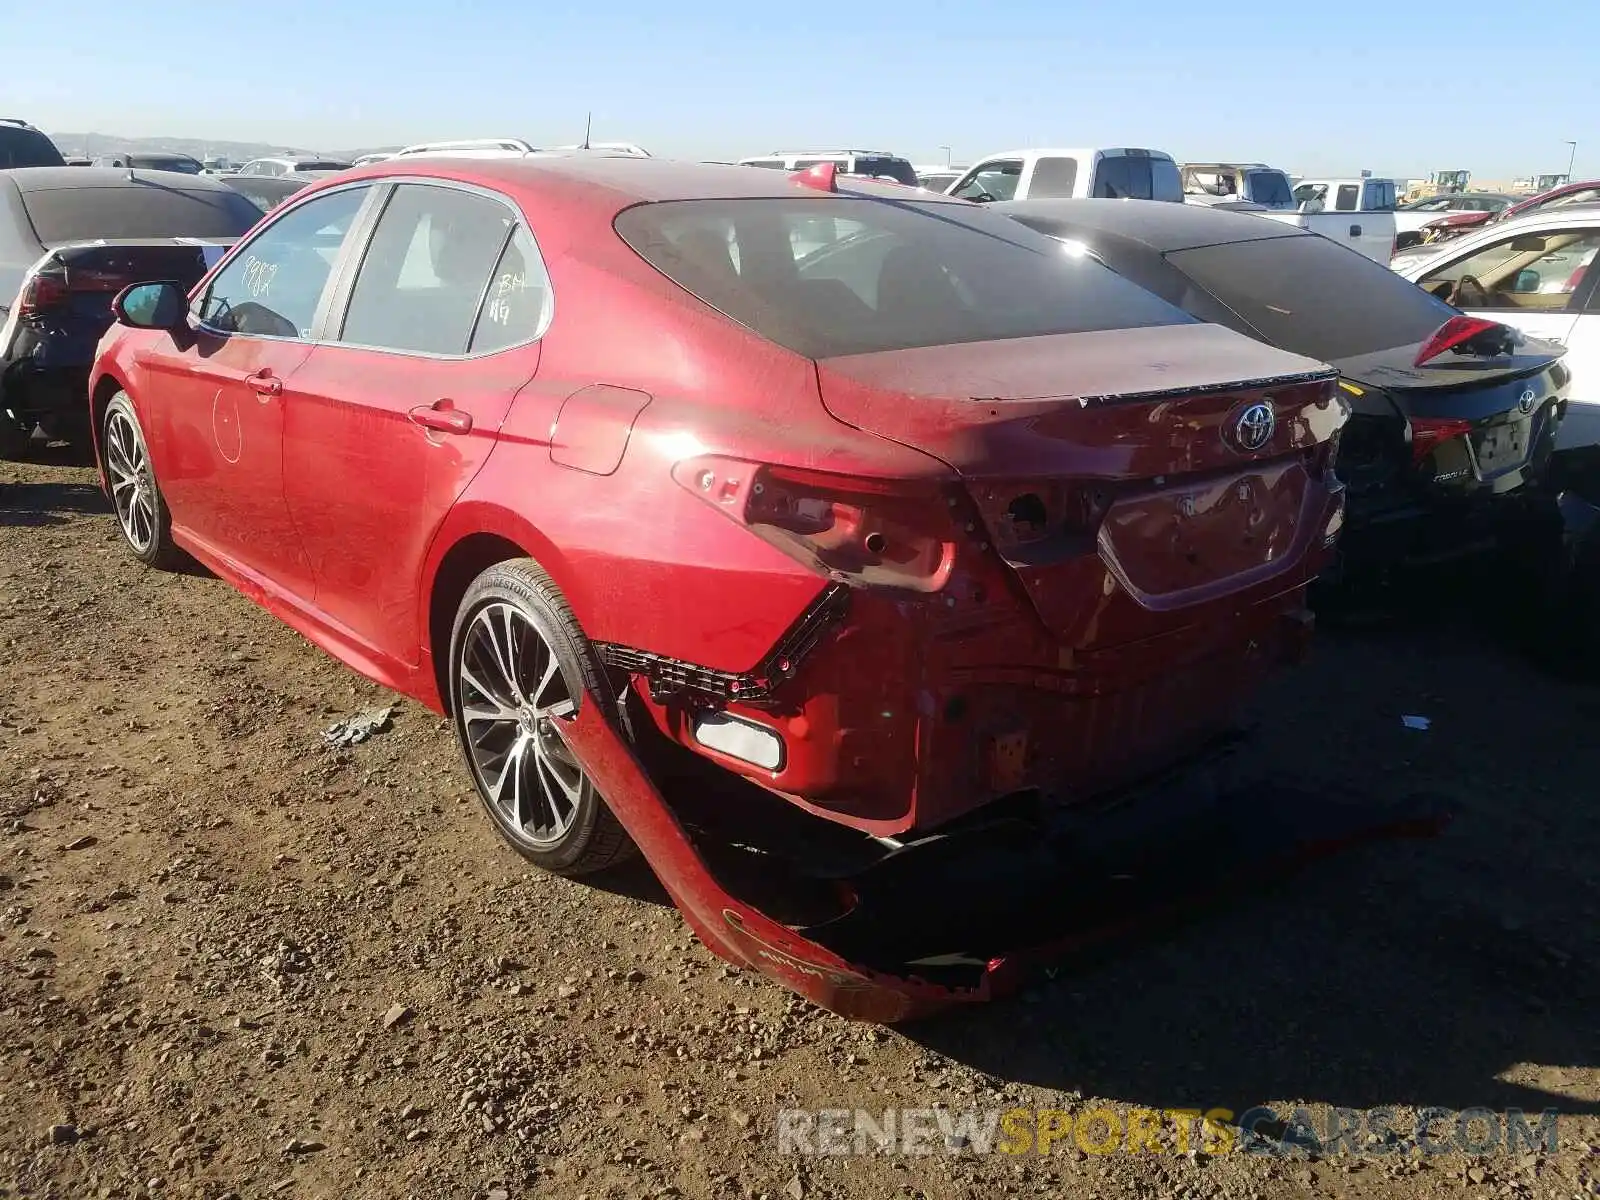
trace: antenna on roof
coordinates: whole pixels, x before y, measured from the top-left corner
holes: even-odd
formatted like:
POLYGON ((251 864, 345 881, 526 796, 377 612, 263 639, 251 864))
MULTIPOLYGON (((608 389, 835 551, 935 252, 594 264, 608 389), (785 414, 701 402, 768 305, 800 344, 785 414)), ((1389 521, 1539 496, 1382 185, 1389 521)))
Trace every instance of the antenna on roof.
POLYGON ((586 114, 586 122, 585 133, 582 145, 579 149, 586 150, 590 150, 590 141, 592 121, 592 112, 586 114))

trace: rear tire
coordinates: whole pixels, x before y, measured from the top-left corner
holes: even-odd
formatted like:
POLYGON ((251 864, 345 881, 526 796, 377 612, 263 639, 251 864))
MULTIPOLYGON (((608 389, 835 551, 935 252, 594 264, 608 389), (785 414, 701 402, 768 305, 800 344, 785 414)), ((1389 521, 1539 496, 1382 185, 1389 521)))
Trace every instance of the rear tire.
POLYGON ((155 478, 143 432, 128 394, 119 391, 108 404, 102 427, 104 457, 113 506, 124 542, 137 560, 157 569, 173 570, 182 566, 186 557, 172 539, 170 514, 155 478))
POLYGON ((576 618, 548 574, 532 559, 516 559, 490 566, 470 585, 459 607, 450 645, 450 688, 456 734, 483 806, 500 834, 523 858, 552 873, 575 876, 606 869, 634 855, 635 847, 571 751, 564 732, 583 704, 609 704, 611 686, 576 618))

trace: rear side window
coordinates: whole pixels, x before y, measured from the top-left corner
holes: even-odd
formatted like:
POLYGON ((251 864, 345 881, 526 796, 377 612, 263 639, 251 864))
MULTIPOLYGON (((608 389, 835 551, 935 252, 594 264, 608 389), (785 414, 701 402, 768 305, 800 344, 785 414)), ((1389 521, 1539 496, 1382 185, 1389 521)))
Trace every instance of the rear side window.
POLYGON ((553 296, 549 278, 532 235, 520 225, 514 231, 495 269, 481 307, 469 349, 474 354, 489 353, 528 342, 542 335, 553 314, 553 296))
POLYGON ((204 238, 238 238, 248 231, 260 217, 260 211, 242 196, 229 189, 187 190, 195 185, 183 180, 180 187, 151 181, 132 181, 120 186, 65 187, 20 191, 23 204, 41 242, 48 244, 75 240, 161 238, 182 236, 204 238))
POLYGON ((782 159, 772 158, 765 159, 748 160, 741 165, 770 169, 781 169, 786 165, 782 159))
POLYGON ((1029 191, 1029 198, 1071 198, 1074 193, 1078 170, 1077 159, 1062 157, 1049 157, 1036 160, 1029 191))
POLYGON ((1385 267, 1329 239, 1314 235, 1294 235, 1172 252, 1165 255, 1168 261, 1241 317, 1269 343, 1312 358, 1329 361, 1422 342, 1456 311, 1385 267))
POLYGON ((65 162, 59 151, 46 135, 36 130, 0 124, 0 169, 31 167, 64 166, 65 162))
POLYGON ((1338 187, 1335 208, 1339 211, 1355 211, 1357 206, 1359 186, 1355 184, 1343 184, 1338 187))
POLYGON ((504 251, 516 219, 510 207, 495 200, 459 189, 406 183, 395 189, 379 220, 356 277, 340 336, 342 342, 405 352, 446 355, 465 354, 490 278, 504 251))
POLYGON ((1073 258, 1054 240, 997 215, 936 204, 858 199, 781 199, 664 201, 636 206, 618 215, 617 232, 646 260, 709 305, 775 343, 812 358, 1096 330, 1189 323, 1191 317, 1089 258, 1073 258))

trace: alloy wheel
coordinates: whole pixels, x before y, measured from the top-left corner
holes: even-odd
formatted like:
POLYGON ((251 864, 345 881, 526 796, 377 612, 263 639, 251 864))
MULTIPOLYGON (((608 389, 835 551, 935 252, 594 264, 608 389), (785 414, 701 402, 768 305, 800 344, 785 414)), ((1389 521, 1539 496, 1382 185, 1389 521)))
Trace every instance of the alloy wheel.
POLYGON ((483 794, 506 821, 536 847, 557 844, 572 827, 590 782, 565 741, 563 725, 577 713, 577 699, 549 642, 526 613, 511 603, 497 600, 478 610, 465 630, 458 669, 458 697, 470 764, 483 794))
POLYGON ((158 528, 155 484, 144 441, 133 418, 119 409, 110 415, 105 428, 106 443, 105 454, 113 502, 122 532, 135 551, 141 554, 148 553, 156 540, 158 528))

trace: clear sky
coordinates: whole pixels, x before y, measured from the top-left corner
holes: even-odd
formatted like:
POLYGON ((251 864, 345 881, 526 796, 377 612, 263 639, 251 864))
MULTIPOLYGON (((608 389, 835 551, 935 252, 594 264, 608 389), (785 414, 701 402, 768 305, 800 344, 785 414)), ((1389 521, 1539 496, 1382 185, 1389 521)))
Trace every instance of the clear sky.
POLYGON ((587 110, 593 110, 595 140, 632 140, 662 155, 726 158, 784 148, 887 148, 921 162, 942 162, 948 144, 959 164, 996 150, 1033 145, 1144 145, 1184 159, 1263 160, 1300 174, 1359 171, 1405 176, 1465 167, 1481 180, 1566 170, 1570 139, 1578 139, 1577 175, 1600 175, 1600 81, 1588 55, 1600 41, 1600 0, 1452 0, 1423 4, 1376 0, 1004 0, 987 3, 897 0, 771 2, 598 0, 585 5, 504 0, 277 0, 243 4, 219 0, 62 0, 46 14, 5 20, 0 60, 0 114, 25 117, 46 130, 280 142, 318 149, 343 149, 445 137, 515 135, 546 145, 580 140, 587 110))

